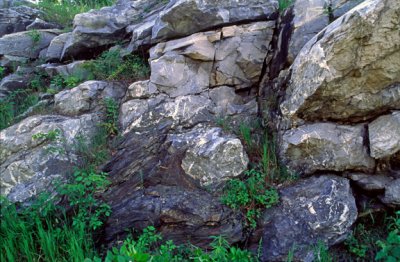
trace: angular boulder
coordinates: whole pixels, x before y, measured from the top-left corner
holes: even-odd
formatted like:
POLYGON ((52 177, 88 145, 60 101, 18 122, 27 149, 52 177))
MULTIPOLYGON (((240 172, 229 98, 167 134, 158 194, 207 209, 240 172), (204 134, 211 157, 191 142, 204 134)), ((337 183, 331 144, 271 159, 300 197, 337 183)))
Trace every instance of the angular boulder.
POLYGON ((178 149, 182 149, 185 143, 187 148, 181 165, 184 172, 198 182, 202 187, 214 189, 221 185, 227 180, 238 176, 247 169, 249 160, 242 144, 239 139, 231 135, 224 135, 220 128, 213 128, 209 129, 201 128, 196 130, 196 129, 184 134, 172 135, 166 140, 172 140, 172 147, 175 143, 179 143, 178 149))
POLYGON ((208 247, 208 244, 212 241, 211 236, 223 235, 229 243, 237 242, 243 239, 242 217, 228 208, 224 206, 210 194, 204 191, 183 189, 181 187, 157 185, 149 188, 132 191, 127 195, 126 192, 118 192, 123 194, 108 193, 106 199, 111 206, 112 212, 106 223, 105 234, 105 238, 107 242, 123 238, 127 234, 127 230, 132 229, 141 230, 150 225, 155 226, 162 235, 168 239, 172 239, 177 244, 189 243, 202 247, 208 247))
POLYGON ((400 178, 398 178, 391 183, 386 186, 385 191, 383 198, 381 198, 381 201, 386 204, 395 208, 400 208, 400 178))
POLYGON ((83 136, 88 139, 92 138, 100 118, 95 114, 87 114, 77 118, 70 118, 61 116, 53 115, 32 116, 25 119, 19 123, 1 131, 0 134, 0 181, 1 195, 7 196, 12 202, 23 202, 43 191, 51 190, 53 181, 54 182, 58 179, 63 180, 68 173, 73 171, 73 167, 79 163, 79 159, 74 153, 72 146, 77 136, 83 136), (58 134, 53 140, 45 137, 34 137, 42 134, 46 134, 50 132, 58 132, 58 134))
POLYGON ((282 143, 280 149, 280 155, 285 163, 292 169, 306 174, 310 174, 317 171, 343 171, 348 170, 373 171, 375 164, 374 159, 369 156, 364 140, 365 134, 365 129, 363 125, 351 126, 339 125, 332 123, 316 123, 302 126, 286 131, 282 136, 282 143))
POLYGON ((21 6, 8 8, 4 8, 0 6, 0 37, 5 36, 3 35, 10 34, 25 31, 27 26, 31 24, 40 13, 38 10, 25 6, 21 6))
POLYGON ((292 63, 300 51, 306 43, 323 29, 330 23, 360 3, 365 0, 332 0, 328 1, 324 0, 295 0, 293 6, 293 22, 292 20, 293 31, 289 42, 288 57, 289 63, 292 63))
POLYGON ((369 137, 370 148, 371 152, 371 156, 378 159, 389 157, 395 154, 400 151, 400 111, 394 111, 391 115, 387 115, 381 116, 372 122, 368 125, 369 137))
POLYGON ((236 1, 224 0, 214 1, 216 0, 172 0, 169 4, 159 15, 152 30, 152 40, 166 39, 180 37, 219 26, 246 21, 269 20, 277 12, 278 6, 278 1, 274 0, 263 1, 259 0, 236 1))
POLYGON ((117 83, 110 83, 102 81, 87 81, 70 90, 66 90, 56 94, 54 99, 55 103, 54 108, 57 112, 63 115, 71 116, 75 116, 92 111, 97 111, 101 108, 104 108, 104 99, 109 98, 114 99, 118 105, 120 99, 125 95, 126 88, 122 85, 117 83))
POLYGON ((34 70, 32 68, 24 67, 18 67, 18 68, 15 73, 9 75, 3 78, 0 82, 0 99, 3 99, 10 95, 14 92, 18 90, 22 90, 27 88, 30 83, 31 79, 33 79, 34 74, 34 70))
POLYGON ((27 31, 11 34, 6 35, 0 38, 0 55, 9 55, 30 58, 35 59, 39 57, 40 52, 44 49, 48 47, 53 38, 54 38, 62 32, 58 30, 36 30, 34 31, 27 31))
POLYGON ((312 253, 311 247, 321 241, 329 246, 339 243, 345 240, 351 232, 351 227, 356 220, 357 216, 357 208, 348 180, 344 178, 331 175, 316 177, 312 177, 298 182, 294 185, 280 190, 280 202, 278 206, 266 210, 261 219, 260 225, 263 229, 262 238, 262 261, 285 261, 289 252, 294 246, 294 261, 302 260, 312 253))
POLYGON ((400 103, 400 49, 398 44, 400 40, 400 0, 367 0, 356 7, 332 23, 307 43, 296 58, 292 66, 292 76, 283 102, 280 106, 283 115, 295 124, 300 119, 311 121, 324 120, 347 122, 358 122, 371 119, 391 109, 400 109, 400 103))

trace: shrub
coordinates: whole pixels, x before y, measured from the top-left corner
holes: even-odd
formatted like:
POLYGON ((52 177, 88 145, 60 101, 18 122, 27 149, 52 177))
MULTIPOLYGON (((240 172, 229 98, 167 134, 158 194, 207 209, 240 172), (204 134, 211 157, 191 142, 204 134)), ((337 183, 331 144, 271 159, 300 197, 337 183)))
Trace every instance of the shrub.
POLYGON ((386 239, 387 240, 380 240, 375 243, 381 248, 380 250, 376 255, 375 260, 379 261, 383 260, 384 261, 391 262, 400 261, 400 211, 397 211, 395 217, 391 219, 393 221, 387 226, 390 231, 386 239))

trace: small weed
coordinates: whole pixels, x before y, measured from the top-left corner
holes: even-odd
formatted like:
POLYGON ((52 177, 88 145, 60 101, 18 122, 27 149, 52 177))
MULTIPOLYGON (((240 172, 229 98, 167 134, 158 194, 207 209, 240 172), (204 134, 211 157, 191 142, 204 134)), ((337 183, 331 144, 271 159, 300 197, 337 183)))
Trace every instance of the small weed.
POLYGON ((143 59, 139 57, 134 55, 130 55, 122 57, 120 50, 111 50, 102 53, 96 60, 93 60, 84 64, 83 68, 90 72, 92 79, 105 80, 110 80, 129 81, 131 82, 143 79, 148 77, 150 71, 148 66, 143 59))
POLYGON ((5 75, 6 71, 4 67, 0 66, 0 82, 2 80, 5 75))
POLYGON ((118 123, 119 107, 115 100, 111 98, 104 98, 104 103, 106 111, 106 117, 103 123, 101 123, 101 126, 104 127, 107 133, 110 137, 115 137, 118 133, 118 123))
POLYGON ((294 1, 295 0, 279 0, 279 8, 278 8, 281 13, 291 6, 294 1))
POLYGON ((235 179, 228 181, 228 182, 224 190, 224 194, 221 199, 223 203, 233 209, 239 209, 246 215, 247 221, 247 225, 251 228, 256 228, 256 219, 260 216, 262 208, 269 208, 278 203, 279 199, 278 192, 273 188, 267 185, 265 181, 265 175, 253 169, 252 170, 246 171, 244 180, 235 179))
POLYGON ((41 34, 36 29, 28 31, 28 33, 27 33, 31 39, 33 44, 33 46, 37 46, 41 39, 41 34))
POLYGON ((366 232, 366 231, 363 224, 359 224, 353 231, 353 233, 346 240, 344 244, 352 254, 359 258, 365 258, 368 250, 368 245, 363 243, 368 237, 367 236, 368 232, 366 232))
POLYGON ((375 243, 381 248, 376 255, 375 258, 376 261, 384 261, 391 262, 400 261, 400 211, 397 211, 394 217, 390 219, 391 221, 388 226, 389 233, 386 240, 379 240, 375 243))
POLYGON ((332 262, 333 260, 333 259, 329 252, 328 248, 325 243, 321 242, 323 241, 318 241, 317 245, 315 245, 313 249, 314 257, 314 261, 319 262, 332 262))

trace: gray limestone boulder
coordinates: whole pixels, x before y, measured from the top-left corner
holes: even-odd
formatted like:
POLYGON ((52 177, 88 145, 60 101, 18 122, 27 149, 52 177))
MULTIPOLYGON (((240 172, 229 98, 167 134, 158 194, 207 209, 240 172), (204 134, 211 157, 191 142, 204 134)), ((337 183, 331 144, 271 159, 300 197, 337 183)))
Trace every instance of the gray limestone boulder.
POLYGON ((62 57, 78 56, 80 52, 113 44, 128 37, 127 26, 134 24, 140 24, 143 19, 147 16, 148 11, 159 6, 166 5, 162 2, 157 0, 118 0, 116 4, 110 7, 104 7, 99 10, 92 10, 86 13, 76 15, 74 19, 74 28, 65 45, 63 52, 62 57))
POLYGON ((302 126, 287 131, 283 133, 280 149, 280 155, 283 161, 292 169, 303 173, 310 174, 317 171, 339 171, 352 170, 373 171, 375 166, 375 160, 369 156, 364 139, 366 130, 363 125, 351 126, 339 125, 331 123, 316 123, 302 126))
POLYGON ((289 63, 292 63, 300 51, 306 43, 321 31, 329 24, 342 15, 360 3, 365 0, 295 0, 292 8, 293 16, 293 22, 292 20, 293 31, 289 42, 288 57, 289 63))
POLYGON ((39 57, 39 53, 44 49, 48 47, 53 38, 54 38, 62 32, 58 30, 33 30, 31 31, 27 31, 16 33, 6 35, 0 38, 0 55, 9 55, 30 58, 34 59, 39 57))
POLYGON ((5 36, 3 35, 10 34, 25 31, 27 26, 31 24, 40 13, 38 10, 25 6, 20 6, 8 8, 4 8, 0 6, 0 37, 5 36))
POLYGON ((266 210, 260 221, 260 225, 263 229, 262 238, 262 261, 285 261, 290 250, 294 247, 294 261, 304 261, 306 257, 312 255, 312 247, 320 241, 330 246, 344 241, 351 232, 351 227, 356 220, 357 216, 357 208, 348 180, 344 178, 331 175, 316 177, 312 177, 298 182, 294 185, 279 190, 280 202, 278 206, 266 210))
POLYGON ((26 67, 18 67, 18 68, 15 73, 8 75, 0 80, 0 99, 4 99, 5 98, 14 92, 18 90, 22 90, 27 88, 30 83, 31 79, 33 79, 34 73, 33 75, 34 71, 32 68, 26 67))
POLYGON ((68 33, 64 33, 59 35, 52 39, 46 51, 45 58, 48 61, 61 61, 64 48, 65 44, 71 36, 71 32, 68 33))
POLYGON ((226 240, 230 243, 234 243, 243 239, 243 230, 242 226, 243 218, 240 214, 234 212, 221 204, 217 199, 207 192, 194 189, 187 189, 177 186, 171 186, 157 185, 145 189, 131 190, 127 195, 127 192, 108 192, 106 199, 112 208, 112 212, 106 223, 105 234, 105 240, 109 242, 123 238, 127 234, 126 230, 132 228, 137 230, 141 230, 150 225, 155 226, 157 229, 165 238, 174 240, 175 244, 186 244, 189 240, 191 244, 205 248, 209 245, 212 240, 209 236, 223 235, 226 240))
POLYGON ((23 202, 43 191, 51 191, 52 183, 58 180, 64 180, 66 175, 73 171, 73 167, 79 163, 79 157, 75 154, 72 146, 77 136, 83 136, 89 139, 93 136, 100 118, 95 114, 82 115, 78 118, 71 118, 53 115, 32 116, 0 132, 0 181, 1 195, 5 196, 14 202, 23 202), (50 132, 57 134, 54 139, 37 136, 41 134, 47 134, 50 132))
POLYGON ((400 111, 396 111, 389 115, 385 115, 381 116, 373 121, 368 125, 369 137, 370 148, 371 152, 371 156, 377 159, 386 158, 391 156, 395 154, 400 151, 400 111))
POLYGON ((398 178, 391 183, 386 186, 385 191, 383 198, 381 198, 381 201, 386 204, 393 207, 398 208, 400 208, 400 178, 398 178))
POLYGON ((111 98, 115 100, 118 105, 120 99, 125 95, 126 89, 123 85, 116 83, 110 83, 102 81, 87 81, 70 90, 65 90, 55 95, 54 100, 55 103, 54 106, 55 111, 63 115, 72 116, 77 116, 85 113, 97 111, 104 107, 104 99, 111 98))
POLYGON ((160 92, 165 93, 171 97, 200 93, 211 87, 224 86, 230 86, 236 89, 241 89, 250 88, 257 84, 261 75, 263 65, 273 34, 274 22, 258 22, 237 26, 224 27, 221 30, 199 33, 183 38, 159 44, 152 48, 150 54, 150 63, 152 73, 150 79, 151 83, 155 84, 160 92))
POLYGON ((284 100, 280 106, 283 115, 295 124, 301 119, 310 121, 327 120, 346 122, 358 122, 371 119, 391 109, 400 109, 400 49, 398 44, 400 40, 400 0, 367 0, 356 7, 332 23, 307 43, 293 63, 291 79, 284 100))
POLYGON ((181 148, 187 147, 181 166, 185 173, 197 181, 204 188, 214 189, 221 185, 227 180, 238 176, 247 169, 249 160, 242 144, 239 139, 232 135, 227 135, 219 128, 200 128, 181 134, 172 134, 166 139, 172 141, 172 147, 181 148))
POLYGON ((274 0, 263 1, 261 0, 234 1, 228 0, 172 0, 167 6, 159 15, 152 30, 152 39, 159 40, 157 39, 167 40, 165 39, 180 37, 219 26, 247 21, 268 20, 273 14, 277 12, 278 6, 278 1, 274 0))
POLYGON ((84 80, 89 78, 90 76, 90 72, 85 68, 85 64, 88 63, 84 60, 80 60, 67 64, 58 64, 54 63, 44 64, 38 67, 44 70, 50 77, 55 77, 53 76, 61 75, 66 77, 70 77, 69 76, 78 78, 80 80, 84 80))

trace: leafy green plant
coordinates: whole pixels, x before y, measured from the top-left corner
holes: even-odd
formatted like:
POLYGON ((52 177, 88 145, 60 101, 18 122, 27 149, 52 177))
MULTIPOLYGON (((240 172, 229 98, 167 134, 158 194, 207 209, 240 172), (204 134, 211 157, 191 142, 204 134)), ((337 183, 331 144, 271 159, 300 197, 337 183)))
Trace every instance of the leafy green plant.
POLYGON ((4 67, 0 66, 0 82, 1 80, 5 75, 6 71, 4 67))
POLYGON ((381 248, 377 254, 376 255, 375 260, 379 261, 384 260, 382 261, 392 262, 399 261, 400 259, 400 211, 397 211, 395 216, 396 217, 392 218, 392 223, 389 224, 388 228, 390 231, 386 239, 387 240, 379 240, 377 241, 377 245, 381 248))
POLYGON ((253 169, 252 170, 246 171, 244 180, 234 179, 228 181, 224 190, 224 194, 221 198, 222 202, 233 209, 239 209, 246 215, 247 221, 247 225, 252 228, 256 228, 256 219, 260 216, 262 208, 269 208, 278 203, 279 199, 278 192, 272 187, 267 185, 265 181, 265 174, 264 174, 253 169))
POLYGON ((31 39, 34 46, 35 46, 40 42, 41 36, 39 32, 35 29, 28 31, 28 33, 27 33, 31 39))
POLYGON ((368 245, 363 243, 363 242, 366 238, 367 233, 365 229, 363 224, 358 224, 353 231, 353 233, 346 239, 345 244, 349 251, 357 257, 361 258, 365 258, 368 250, 368 245))
POLYGON ((106 111, 106 116, 105 120, 101 124, 102 127, 104 127, 107 133, 110 137, 115 137, 118 133, 118 123, 119 107, 117 103, 114 99, 110 98, 105 98, 103 102, 104 102, 105 107, 106 111))
MULTIPOLYGON (((214 240, 210 245, 211 249, 209 253, 197 247, 193 246, 177 246, 171 240, 164 242, 160 234, 157 234, 155 228, 151 226, 146 228, 140 236, 136 240, 129 238, 123 242, 122 246, 118 249, 114 248, 110 251, 108 251, 104 261, 109 262, 130 262, 128 261, 142 262, 153 261, 158 262, 177 261, 220 262, 241 261, 245 262, 256 261, 253 255, 249 252, 230 245, 223 237, 219 236, 210 237, 214 240)), ((103 261, 99 258, 94 258, 94 262, 103 261)))
POLYGON ((279 1, 279 6, 278 8, 280 12, 283 12, 284 11, 291 6, 294 1, 295 0, 279 0, 278 3, 279 1))
POLYGON ((148 76, 150 71, 148 66, 143 59, 135 55, 128 55, 124 57, 121 54, 120 50, 116 49, 103 52, 97 59, 88 62, 83 65, 83 68, 90 72, 92 79, 105 80, 118 80, 122 81, 126 80, 131 82, 149 77, 148 76))

